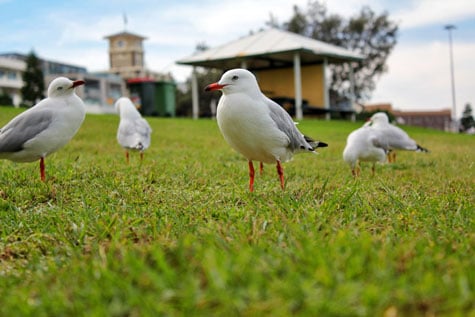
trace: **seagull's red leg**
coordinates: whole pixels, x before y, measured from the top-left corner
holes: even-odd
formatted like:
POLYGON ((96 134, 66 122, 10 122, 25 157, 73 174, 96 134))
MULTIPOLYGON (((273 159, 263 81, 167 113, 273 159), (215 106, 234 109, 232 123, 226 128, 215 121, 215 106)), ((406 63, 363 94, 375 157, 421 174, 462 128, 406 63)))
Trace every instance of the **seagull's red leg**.
POLYGON ((277 162, 277 173, 278 173, 281 185, 281 187, 284 191, 284 172, 280 161, 278 159, 277 162))
POLYGON ((396 153, 395 151, 391 151, 387 154, 388 162, 391 163, 395 163, 396 161, 396 153))
POLYGON ((249 182, 249 188, 250 192, 253 192, 254 188, 253 186, 254 184, 254 179, 255 173, 253 163, 250 159, 248 162, 249 168, 249 175, 250 179, 249 182))
POLYGON ((360 173, 360 169, 359 162, 357 162, 352 168, 352 174, 355 178, 359 177, 360 173))
POLYGON ((129 163, 129 153, 126 149, 125 154, 126 158, 126 162, 129 163))
POLYGON ((41 181, 45 182, 45 166, 44 159, 42 156, 40 159, 40 175, 41 181))
POLYGON ((264 166, 262 161, 261 163, 260 161, 260 168, 259 172, 260 170, 260 175, 264 174, 263 173, 264 166))
POLYGON ((373 163, 372 168, 372 176, 376 175, 375 174, 375 163, 373 163))
POLYGON ((140 160, 143 161, 144 154, 141 150, 140 155, 140 160))

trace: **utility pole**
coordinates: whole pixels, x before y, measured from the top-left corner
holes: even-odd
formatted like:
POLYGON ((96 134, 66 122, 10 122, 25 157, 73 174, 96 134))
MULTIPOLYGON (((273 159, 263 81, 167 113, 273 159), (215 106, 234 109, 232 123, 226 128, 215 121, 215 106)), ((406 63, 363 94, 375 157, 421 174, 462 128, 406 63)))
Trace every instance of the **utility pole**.
POLYGON ((448 31, 449 41, 450 63, 451 77, 452 102, 452 120, 453 126, 455 129, 456 125, 456 97, 455 90, 454 69, 453 57, 452 38, 452 30, 456 29, 457 28, 453 25, 450 24, 443 27, 448 31))

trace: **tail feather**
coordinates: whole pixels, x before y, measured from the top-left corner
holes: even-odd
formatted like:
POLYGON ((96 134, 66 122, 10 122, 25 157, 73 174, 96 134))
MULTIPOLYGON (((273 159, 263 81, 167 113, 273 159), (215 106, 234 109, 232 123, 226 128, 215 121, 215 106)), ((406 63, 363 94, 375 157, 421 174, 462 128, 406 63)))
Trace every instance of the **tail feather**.
POLYGON ((312 146, 314 146, 314 148, 328 147, 328 144, 320 141, 317 141, 313 143, 312 146))
POLYGON ((428 149, 424 148, 417 144, 417 148, 416 151, 419 152, 423 152, 428 153, 429 151, 428 149))
POLYGON ((142 143, 140 141, 136 146, 135 148, 140 151, 142 151, 144 147, 142 143))
POLYGON ((316 141, 309 137, 304 135, 304 138, 308 144, 312 147, 312 151, 313 150, 317 148, 326 147, 328 146, 328 144, 320 141, 316 141))

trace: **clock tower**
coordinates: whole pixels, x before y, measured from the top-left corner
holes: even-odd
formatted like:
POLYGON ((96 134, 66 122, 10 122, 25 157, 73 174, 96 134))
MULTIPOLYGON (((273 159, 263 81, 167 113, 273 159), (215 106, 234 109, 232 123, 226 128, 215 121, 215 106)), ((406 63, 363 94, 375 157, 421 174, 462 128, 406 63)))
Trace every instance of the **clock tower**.
POLYGON ((144 61, 144 56, 143 41, 147 38, 125 31, 104 37, 109 41, 109 72, 119 75, 125 80, 140 77, 146 77, 147 73, 144 61))

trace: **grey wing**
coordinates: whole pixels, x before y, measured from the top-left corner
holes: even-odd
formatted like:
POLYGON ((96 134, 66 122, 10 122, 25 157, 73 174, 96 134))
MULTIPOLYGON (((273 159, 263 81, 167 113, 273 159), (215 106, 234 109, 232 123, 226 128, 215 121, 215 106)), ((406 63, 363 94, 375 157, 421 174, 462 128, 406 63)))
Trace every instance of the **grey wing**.
POLYGON ((21 151, 25 143, 44 131, 51 124, 53 116, 51 110, 37 110, 36 108, 34 112, 28 110, 16 117, 0 130, 0 152, 14 152, 21 151))
POLYGON ((135 133, 135 128, 134 123, 128 120, 121 120, 119 124, 119 127, 117 133, 117 137, 118 141, 121 145, 125 147, 129 147, 133 146, 133 137, 135 133))
POLYGON ((373 146, 383 149, 386 153, 388 152, 390 147, 389 146, 387 138, 386 138, 378 131, 373 131, 373 132, 369 138, 369 139, 373 145, 373 146))
POLYGON ((141 137, 141 143, 142 141, 144 147, 147 148, 150 144, 150 137, 152 130, 150 126, 146 120, 142 118, 136 120, 136 129, 137 133, 139 133, 141 137))
POLYGON ((389 129, 387 131, 389 146, 393 148, 394 149, 415 150, 417 149, 417 145, 415 141, 409 137, 409 135, 403 130, 398 127, 391 125, 389 129))
POLYGON ((279 105, 270 99, 264 96, 267 105, 270 111, 271 117, 276 124, 278 129, 285 133, 288 137, 290 141, 289 146, 292 150, 299 150, 306 149, 304 150, 314 151, 313 147, 306 141, 304 136, 296 127, 290 115, 279 105))
POLYGON ((150 134, 152 130, 151 129, 148 123, 145 119, 141 118, 135 121, 136 128, 138 133, 142 136, 145 137, 149 137, 150 134))
POLYGON ((133 121, 127 120, 121 121, 119 127, 117 137, 119 143, 124 147, 135 148, 141 143, 144 148, 148 147, 150 143, 150 137, 151 129, 145 119, 141 118, 133 121))

